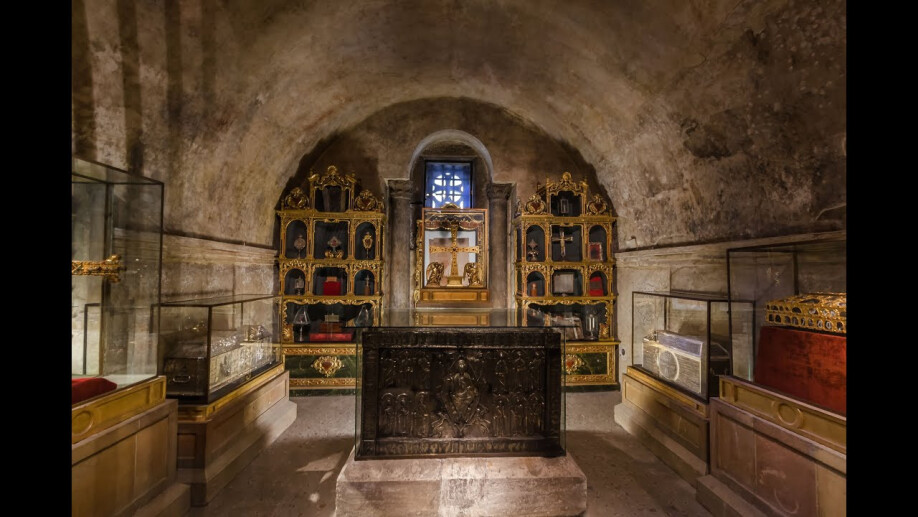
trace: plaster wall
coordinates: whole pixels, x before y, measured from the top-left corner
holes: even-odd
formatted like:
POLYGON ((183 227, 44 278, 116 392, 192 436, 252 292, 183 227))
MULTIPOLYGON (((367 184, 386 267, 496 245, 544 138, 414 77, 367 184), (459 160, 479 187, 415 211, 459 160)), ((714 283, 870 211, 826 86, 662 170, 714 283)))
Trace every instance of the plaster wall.
MULTIPOLYGON (((340 134, 360 138, 388 121, 405 120, 401 133, 379 144, 378 178, 403 177, 408 171, 402 157, 413 133, 450 108, 437 106, 467 99, 499 110, 580 157, 605 188, 619 216, 618 247, 624 250, 843 229, 845 220, 846 9, 843 0, 605 2, 598 0, 573 2, 560 11, 552 1, 380 1, 357 2, 274 0, 262 2, 76 0, 73 4, 73 150, 77 154, 164 181, 166 233, 271 246, 276 202, 307 156, 340 134), (430 109, 399 118, 397 107, 431 98, 430 109)), ((509 147, 514 157, 495 157, 497 176, 550 163, 509 147)))

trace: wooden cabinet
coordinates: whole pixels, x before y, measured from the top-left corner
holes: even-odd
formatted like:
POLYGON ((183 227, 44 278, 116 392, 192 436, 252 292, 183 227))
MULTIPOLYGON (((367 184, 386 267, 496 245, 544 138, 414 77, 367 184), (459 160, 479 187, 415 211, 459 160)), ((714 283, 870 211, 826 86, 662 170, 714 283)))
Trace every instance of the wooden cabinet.
POLYGON ((295 187, 284 197, 281 210, 276 211, 281 220, 278 259, 279 289, 281 297, 282 342, 285 356, 308 357, 316 356, 315 367, 302 377, 291 375, 291 388, 353 387, 354 369, 322 368, 324 364, 353 364, 353 360, 335 354, 319 353, 332 349, 340 351, 353 348, 355 328, 379 324, 383 296, 382 292, 386 218, 383 204, 371 191, 362 189, 353 175, 341 174, 335 166, 329 166, 324 174, 310 175, 307 188, 295 187), (343 377, 350 379, 349 386, 341 386, 343 377))
POLYGON ((526 203, 517 202, 517 212, 513 220, 515 243, 515 297, 520 315, 527 326, 565 326, 567 349, 565 364, 568 385, 617 385, 615 354, 618 343, 613 334, 614 308, 615 298, 613 280, 614 259, 611 250, 613 226, 615 219, 602 195, 590 194, 586 181, 573 181, 569 172, 563 172, 560 182, 549 179, 526 203))

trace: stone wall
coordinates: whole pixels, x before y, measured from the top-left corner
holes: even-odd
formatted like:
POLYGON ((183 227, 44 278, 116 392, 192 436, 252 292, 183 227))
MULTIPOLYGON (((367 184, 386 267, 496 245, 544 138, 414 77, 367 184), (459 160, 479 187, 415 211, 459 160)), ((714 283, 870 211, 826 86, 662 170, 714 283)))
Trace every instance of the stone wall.
POLYGON ((356 2, 280 0, 226 3, 215 0, 126 2, 76 0, 73 5, 73 151, 78 154, 165 182, 165 225, 170 233, 271 246, 278 198, 309 156, 320 157, 324 147, 346 135, 362 145, 374 131, 398 130, 378 152, 355 146, 355 167, 378 170, 379 178, 402 177, 420 125, 436 130, 462 126, 485 142, 483 127, 500 127, 500 117, 515 118, 553 144, 544 149, 508 140, 503 165, 495 164, 495 174, 559 172, 553 149, 566 149, 571 159, 594 170, 619 215, 618 248, 634 249, 842 229, 846 224, 846 8, 843 0, 720 0, 699 5, 678 0, 644 3, 586 0, 561 10, 550 0, 495 2, 356 2), (496 108, 453 111, 465 99, 496 108))
POLYGON ((239 294, 272 294, 276 292, 277 278, 274 265, 276 250, 269 248, 248 246, 192 237, 165 235, 163 241, 162 296, 163 302, 239 294))

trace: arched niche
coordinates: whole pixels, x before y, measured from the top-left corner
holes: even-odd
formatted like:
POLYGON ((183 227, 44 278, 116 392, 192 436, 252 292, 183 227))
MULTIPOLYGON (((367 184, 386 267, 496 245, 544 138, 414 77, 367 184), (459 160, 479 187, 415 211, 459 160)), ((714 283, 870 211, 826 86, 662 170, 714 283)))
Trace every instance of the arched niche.
POLYGON ((315 221, 314 245, 313 258, 318 259, 328 258, 341 259, 349 258, 348 241, 348 221, 315 221))
POLYGON ((358 296, 370 296, 376 294, 376 279, 374 273, 368 270, 361 270, 356 273, 354 281, 354 294, 358 296))
POLYGON ((581 226, 577 225, 569 226, 555 224, 551 226, 551 259, 555 262, 578 262, 583 260, 582 254, 583 240, 581 233, 581 226))
POLYGON ((545 254, 546 246, 545 233, 542 227, 538 225, 531 225, 526 228, 525 243, 525 253, 526 261, 535 262, 540 262, 545 261, 545 254))
POLYGON ((309 233, 305 222, 300 220, 291 220, 288 224, 285 231, 285 241, 284 256, 287 258, 304 258, 308 252, 308 237, 309 233))
POLYGON ((583 278, 580 270, 574 269, 560 269, 553 272, 551 278, 551 294, 557 296, 583 296, 583 278))
POLYGON ((528 296, 539 296, 537 297, 545 296, 545 277, 539 272, 529 272, 526 281, 526 290, 528 296))
POLYGON ((372 260, 376 258, 377 248, 378 248, 377 233, 375 225, 369 222, 362 222, 357 225, 354 237, 355 239, 354 245, 355 249, 353 254, 356 259, 363 260, 372 260))
POLYGON ((296 268, 292 268, 285 274, 284 281, 284 294, 289 295, 305 295, 306 276, 306 273, 300 269, 296 268))
POLYGON ((600 271, 595 271, 589 275, 587 288, 588 292, 588 296, 595 297, 602 297, 608 295, 608 279, 604 273, 600 271))
POLYGON ((344 268, 336 267, 319 267, 314 270, 312 282, 314 295, 327 296, 342 296, 347 293, 347 286, 348 282, 347 273, 344 268))
POLYGON ((588 260, 594 260, 607 261, 608 251, 607 249, 608 237, 606 230, 602 225, 594 225, 589 229, 588 260), (596 246, 598 245, 599 254, 595 254, 596 246))
POLYGON ((566 190, 562 190, 550 196, 550 213, 555 216, 566 217, 579 217, 581 214, 582 200, 582 195, 566 190))

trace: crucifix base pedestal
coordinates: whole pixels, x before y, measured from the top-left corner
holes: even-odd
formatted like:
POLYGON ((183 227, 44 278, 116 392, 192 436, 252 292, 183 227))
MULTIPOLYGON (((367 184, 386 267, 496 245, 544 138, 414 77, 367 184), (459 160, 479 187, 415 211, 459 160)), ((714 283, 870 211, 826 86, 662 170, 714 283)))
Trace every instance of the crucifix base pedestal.
POLYGON ((465 286, 444 286, 433 288, 424 288, 420 290, 417 305, 419 307, 442 307, 446 306, 459 307, 483 307, 490 306, 489 290, 485 287, 479 288, 473 288, 465 286))
POLYGON ((463 276, 447 276, 447 286, 450 287, 450 286, 461 287, 463 284, 463 276))

